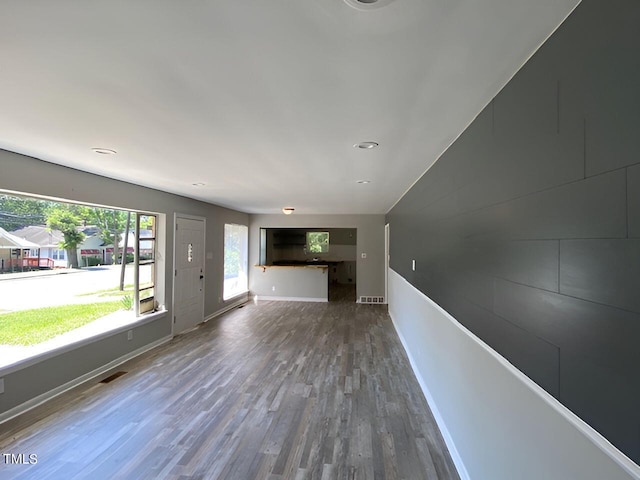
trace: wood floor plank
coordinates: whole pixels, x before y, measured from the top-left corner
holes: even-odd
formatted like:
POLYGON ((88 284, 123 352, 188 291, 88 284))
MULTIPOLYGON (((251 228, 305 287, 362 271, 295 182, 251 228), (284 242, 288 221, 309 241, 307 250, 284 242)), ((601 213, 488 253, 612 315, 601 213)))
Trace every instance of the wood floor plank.
POLYGON ((355 304, 351 301, 320 304, 288 302, 261 302, 236 309, 117 368, 128 373, 107 384, 85 385, 0 426, 0 448, 3 452, 37 453, 37 465, 2 465, 2 479, 110 478, 233 479, 319 479, 458 479, 457 474, 384 306, 355 304))

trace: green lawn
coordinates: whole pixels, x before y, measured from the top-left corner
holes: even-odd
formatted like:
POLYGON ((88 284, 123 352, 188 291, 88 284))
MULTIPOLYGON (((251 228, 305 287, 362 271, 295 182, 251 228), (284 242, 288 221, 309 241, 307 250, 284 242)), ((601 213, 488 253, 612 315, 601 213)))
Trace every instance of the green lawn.
POLYGON ((111 296, 123 296, 129 294, 133 294, 133 284, 128 284, 124 286, 124 290, 122 291, 117 287, 109 289, 100 290, 92 292, 77 294, 76 296, 82 297, 83 296, 89 296, 96 295, 100 297, 111 296))
POLYGON ((82 326, 92 321, 122 308, 122 301, 115 301, 90 304, 80 304, 50 307, 0 314, 0 344, 21 345, 33 345, 43 342, 61 334, 82 326))

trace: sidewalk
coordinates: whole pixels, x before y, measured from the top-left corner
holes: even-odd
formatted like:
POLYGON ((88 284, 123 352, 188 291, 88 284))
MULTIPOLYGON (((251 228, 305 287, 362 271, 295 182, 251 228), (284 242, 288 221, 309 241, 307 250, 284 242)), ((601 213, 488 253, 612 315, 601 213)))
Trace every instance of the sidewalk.
POLYGON ((9 280, 16 280, 28 278, 47 276, 59 275, 77 273, 81 273, 86 272, 86 270, 80 269, 69 269, 63 268, 65 269, 39 270, 24 272, 4 273, 0 274, 0 281, 9 280))

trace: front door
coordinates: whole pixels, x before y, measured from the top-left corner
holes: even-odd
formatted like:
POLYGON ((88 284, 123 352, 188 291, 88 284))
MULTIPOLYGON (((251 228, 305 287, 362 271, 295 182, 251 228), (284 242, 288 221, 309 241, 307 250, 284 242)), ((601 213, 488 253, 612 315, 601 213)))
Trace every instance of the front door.
POLYGON ((174 335, 191 329, 204 320, 204 275, 205 223, 204 219, 176 215, 176 222, 174 258, 174 322, 173 331, 174 335))

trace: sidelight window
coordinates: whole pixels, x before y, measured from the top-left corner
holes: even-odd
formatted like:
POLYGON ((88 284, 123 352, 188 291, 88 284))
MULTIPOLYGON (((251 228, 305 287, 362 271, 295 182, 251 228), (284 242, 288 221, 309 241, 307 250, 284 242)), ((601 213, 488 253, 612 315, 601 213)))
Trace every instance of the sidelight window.
POLYGON ((225 224, 224 235, 224 276, 223 299, 226 300, 248 291, 248 280, 247 276, 248 268, 248 227, 244 225, 229 224, 225 224))

